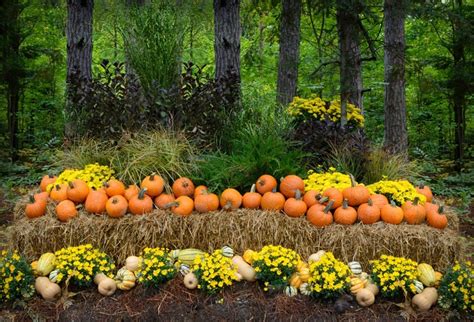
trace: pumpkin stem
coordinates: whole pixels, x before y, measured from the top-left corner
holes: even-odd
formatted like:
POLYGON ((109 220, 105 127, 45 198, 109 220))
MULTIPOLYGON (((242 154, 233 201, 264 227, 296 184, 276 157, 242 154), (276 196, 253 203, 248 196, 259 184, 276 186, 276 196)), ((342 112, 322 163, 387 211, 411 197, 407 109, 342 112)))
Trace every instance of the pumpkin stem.
POLYGON ((394 200, 390 200, 390 203, 392 207, 397 207, 397 206, 394 200))
POLYGON ((414 206, 418 205, 419 199, 419 197, 415 197, 413 203, 413 205, 416 205, 414 206))
POLYGON ((343 201, 342 205, 343 209, 347 209, 348 207, 348 199, 345 198, 343 201))
POLYGON ((155 177, 155 173, 154 173, 150 175, 149 178, 150 181, 154 181, 155 177))
POLYGON ((224 210, 228 210, 232 208, 232 203, 231 201, 227 201, 227 202, 223 208, 224 210))
POLYGON ((272 190, 273 193, 276 193, 277 192, 277 188, 275 186, 272 190))
POLYGON ((321 197, 319 200, 319 203, 322 204, 328 201, 329 199, 326 195, 325 197, 321 197))
POLYGON ((355 180, 354 176, 350 173, 349 172, 349 176, 351 181, 351 185, 352 187, 356 187, 357 183, 355 180))
POLYGON ((147 190, 147 188, 142 188, 144 189, 141 189, 138 195, 138 199, 143 200, 144 198, 145 193, 147 190))
POLYGON ((115 196, 112 200, 113 205, 114 204, 117 204, 118 202, 118 200, 115 196))
POLYGON ((58 184, 56 184, 55 188, 58 192, 60 189, 60 185, 58 184))
POLYGON ((168 209, 172 207, 176 206, 176 207, 180 205, 181 204, 177 201, 173 201, 173 202, 168 203, 164 205, 164 209, 168 209))
POLYGON ((373 206, 373 202, 371 198, 368 199, 368 204, 369 206, 373 206))
POLYGON ((54 175, 50 174, 48 174, 48 177, 52 179, 53 177, 54 179, 54 175))
POLYGON ((252 184, 250 191, 252 193, 254 193, 256 189, 256 185, 254 184, 252 184))
POLYGON ((418 186, 420 189, 424 189, 425 185, 422 183, 418 186))
POLYGON ((171 194, 172 193, 172 189, 168 183, 166 183, 165 186, 165 190, 167 194, 171 194))
POLYGON ((103 187, 108 188, 109 187, 109 183, 107 182, 103 182, 103 187))
POLYGON ((295 192, 295 199, 300 200, 301 198, 301 192, 298 188, 295 192))
POLYGON ((69 182, 68 183, 69 187, 72 189, 74 189, 74 185, 72 181, 71 181, 69 182))
POLYGON ((441 214, 443 214, 444 210, 444 206, 440 205, 438 209, 438 213, 441 214))
POLYGON ((33 195, 30 195, 29 198, 30 203, 35 203, 36 200, 35 199, 33 195))
POLYGON ((324 209, 323 212, 327 214, 332 207, 334 203, 334 200, 330 200, 328 204, 324 209))

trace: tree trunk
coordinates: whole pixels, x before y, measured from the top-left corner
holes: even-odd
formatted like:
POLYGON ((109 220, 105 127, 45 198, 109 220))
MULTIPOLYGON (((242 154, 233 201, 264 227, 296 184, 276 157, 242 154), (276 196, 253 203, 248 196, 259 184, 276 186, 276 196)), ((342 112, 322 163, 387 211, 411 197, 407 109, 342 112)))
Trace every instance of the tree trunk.
POLYGON ((360 31, 358 23, 358 14, 361 9, 359 1, 347 1, 337 0, 337 12, 336 16, 339 39, 340 63, 340 85, 341 107, 341 124, 345 126, 347 119, 346 104, 351 103, 363 110, 362 99, 362 77, 361 64, 360 41, 360 31))
POLYGON ((68 14, 66 30, 67 44, 67 92, 66 115, 67 119, 65 129, 65 133, 66 137, 73 137, 75 134, 74 118, 77 107, 74 102, 81 90, 79 87, 86 86, 92 77, 91 65, 92 63, 92 30, 93 8, 93 0, 67 0, 67 10, 68 14), (72 86, 72 83, 77 84, 82 84, 79 86, 72 86), (77 82, 78 78, 82 82, 77 82))
POLYGON ((280 42, 277 87, 277 102, 283 105, 286 105, 291 102, 296 94, 297 87, 299 55, 300 35, 301 0, 282 0, 282 9, 280 27, 280 42))
POLYGON ((384 66, 385 70, 384 74, 385 88, 384 107, 385 111, 384 148, 391 153, 407 154, 408 146, 405 93, 405 81, 404 77, 405 67, 405 49, 404 26, 406 0, 384 0, 384 46, 385 50, 384 57, 384 66))
POLYGON ((214 17, 215 39, 214 47, 215 51, 215 79, 220 80, 232 78, 236 83, 233 90, 237 98, 240 94, 240 37, 241 33, 240 16, 240 0, 214 0, 214 17))

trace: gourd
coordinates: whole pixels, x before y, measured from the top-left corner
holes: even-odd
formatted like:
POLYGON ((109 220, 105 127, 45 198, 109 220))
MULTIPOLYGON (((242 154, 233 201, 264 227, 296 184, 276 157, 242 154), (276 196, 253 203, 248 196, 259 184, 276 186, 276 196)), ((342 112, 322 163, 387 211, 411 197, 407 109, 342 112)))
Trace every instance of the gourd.
POLYGON ((211 193, 206 190, 207 191, 204 191, 200 194, 195 197, 194 202, 194 207, 198 212, 202 213, 214 211, 218 209, 219 207, 219 198, 216 194, 212 193, 211 193))
POLYGON ((438 293, 436 289, 432 287, 427 287, 421 293, 414 296, 412 300, 412 305, 417 309, 420 311, 428 311, 431 307, 434 303, 435 304, 438 298, 438 293))
POLYGON ((253 282, 256 280, 256 272, 254 268, 244 261, 244 259, 240 256, 237 255, 232 258, 232 262, 237 266, 237 271, 246 281, 253 282))
POLYGON ((301 284, 299 289, 301 294, 308 296, 311 295, 311 291, 310 287, 308 283, 303 283, 301 284))
POLYGON ((179 268, 179 271, 182 276, 184 276, 191 272, 191 270, 189 266, 190 265, 182 264, 181 264, 179 268))
POLYGON ((56 283, 57 279, 57 275, 59 274, 59 270, 53 270, 49 275, 49 280, 53 282, 54 283, 56 283))
POLYGON ((438 287, 442 278, 443 278, 443 274, 439 272, 436 271, 435 274, 435 286, 438 287))
POLYGON ((290 198, 295 197, 296 193, 296 191, 304 191, 305 186, 304 182, 299 176, 293 175, 289 175, 281 179, 280 187, 280 191, 286 198, 290 198))
POLYGON ((192 248, 188 248, 188 249, 179 250, 175 250, 171 252, 171 257, 177 260, 181 263, 189 265, 193 265, 194 259, 198 256, 204 256, 205 252, 201 251, 202 250, 192 248))
POLYGON ((356 296, 356 300, 360 306, 366 307, 371 305, 374 303, 375 299, 375 295, 368 289, 364 288, 357 292, 356 296))
POLYGON ((351 225, 355 223, 357 219, 357 212, 353 207, 349 206, 348 205, 348 200, 344 198, 342 206, 336 209, 334 213, 334 221, 337 223, 345 225, 351 225))
POLYGON ((324 255, 327 252, 323 250, 319 250, 319 251, 309 256, 308 261, 308 263, 314 262, 318 262, 324 255))
POLYGON ((234 250, 229 246, 223 246, 222 249, 222 255, 226 257, 231 258, 234 256, 234 250))
POLYGON ((186 195, 186 196, 191 197, 195 194, 194 193, 195 188, 194 184, 190 179, 185 177, 180 177, 182 178, 179 178, 175 181, 174 182, 172 186, 172 190, 175 196, 178 197, 186 195))
POLYGON ((436 277, 435 272, 432 266, 428 264, 424 263, 422 263, 418 265, 417 270, 419 274, 419 279, 423 284, 424 285, 430 287, 430 286, 434 286, 436 282, 436 277))
POLYGON ((194 289, 197 288, 198 284, 198 282, 197 278, 194 273, 190 272, 184 276, 183 282, 186 288, 190 289, 194 289))
POLYGON ((61 289, 59 285, 52 282, 46 277, 37 277, 35 281, 35 288, 38 293, 46 300, 51 301, 58 297, 61 293, 61 289))
POLYGON ((295 287, 290 285, 285 288, 285 295, 289 297, 292 297, 297 295, 298 291, 299 290, 295 287))
POLYGON ((242 198, 242 205, 244 208, 251 209, 257 209, 260 207, 262 195, 260 193, 256 192, 255 191, 255 184, 253 184, 250 191, 245 193, 242 198))
POLYGON ((370 192, 369 191, 365 186, 361 185, 357 185, 357 183, 354 178, 352 174, 349 174, 351 181, 351 187, 345 188, 342 193, 343 193, 343 197, 348 200, 348 205, 352 207, 361 205, 362 204, 367 202, 370 196, 370 192))
POLYGON ((343 199, 343 194, 338 189, 334 188, 329 188, 324 191, 321 200, 320 198, 320 203, 328 204, 331 200, 333 203, 330 209, 336 209, 342 205, 343 199))
POLYGON ((267 192, 262 196, 261 203, 261 207, 263 210, 278 211, 282 210, 284 207, 285 202, 285 198, 283 194, 279 192, 278 191, 277 193, 276 188, 271 191, 267 192))
POLYGON ((237 272, 235 274, 236 281, 239 282, 243 280, 243 276, 237 272))
POLYGON ((370 290, 374 295, 375 296, 379 293, 379 289, 378 286, 370 281, 368 281, 365 287, 365 289, 370 290))
POLYGON ((147 195, 145 194, 147 190, 145 188, 140 190, 138 194, 133 196, 129 201, 129 209, 132 214, 136 215, 140 215, 151 212, 153 209, 153 202, 151 198, 147 195))
POLYGON ((362 268, 360 263, 356 261, 353 261, 348 263, 348 267, 349 267, 353 274, 357 275, 362 273, 362 268))
POLYGON ((164 188, 164 184, 165 184, 164 180, 161 176, 154 174, 151 175, 146 177, 142 180, 140 187, 142 189, 146 188, 147 194, 148 195, 153 198, 161 194, 164 188))
POLYGON ((56 256, 52 253, 44 253, 46 254, 42 254, 38 261, 36 271, 40 276, 46 276, 50 274, 50 272, 54 270, 56 265, 56 256))
POLYGON ((424 288, 423 283, 418 280, 414 280, 413 283, 413 284, 415 287, 415 292, 418 294, 422 292, 424 288))
POLYGON ((306 212, 307 210, 307 206, 305 202, 301 199, 301 194, 300 190, 297 190, 294 199, 293 197, 286 200, 284 204, 284 211, 288 216, 293 217, 299 217, 303 216, 306 212))
POLYGON ((134 256, 130 256, 126 258, 125 264, 125 268, 130 271, 134 272, 139 270, 142 262, 142 258, 140 257, 134 256))
POLYGON ((115 277, 115 281, 117 286, 120 290, 129 290, 135 286, 136 278, 135 274, 131 271, 126 268, 127 267, 121 267, 123 268, 119 269, 115 277))
POLYGON ((292 274, 289 280, 290 287, 291 286, 292 286, 296 288, 299 288, 303 282, 299 276, 296 272, 292 274))
POLYGON ((241 206, 242 202, 242 195, 237 190, 232 188, 228 188, 223 191, 220 197, 220 204, 222 208, 222 209, 227 210, 237 209, 241 206))
POLYGON ((253 262, 253 257, 256 253, 256 252, 250 249, 248 249, 244 251, 243 258, 247 263, 251 265, 253 262))
POLYGON ((266 174, 264 174, 257 179, 256 186, 257 191, 262 195, 273 190, 277 188, 277 181, 273 176, 266 174))
POLYGON ((36 275, 38 275, 37 269, 38 265, 38 261, 34 261, 30 264, 32 271, 33 269, 33 273, 36 275))
POLYGON ((310 276, 310 272, 308 267, 304 267, 297 271, 298 275, 302 281, 303 282, 307 282, 309 280, 310 276))
POLYGON ((352 294, 356 294, 363 289, 364 289, 367 283, 367 280, 363 280, 357 277, 353 277, 352 279, 351 277, 351 292, 352 294))
POLYGON ((98 287, 98 291, 101 295, 105 296, 109 296, 113 295, 116 290, 117 287, 115 281, 111 278, 107 277, 106 275, 102 273, 98 273, 94 278, 94 283, 99 286, 98 287))

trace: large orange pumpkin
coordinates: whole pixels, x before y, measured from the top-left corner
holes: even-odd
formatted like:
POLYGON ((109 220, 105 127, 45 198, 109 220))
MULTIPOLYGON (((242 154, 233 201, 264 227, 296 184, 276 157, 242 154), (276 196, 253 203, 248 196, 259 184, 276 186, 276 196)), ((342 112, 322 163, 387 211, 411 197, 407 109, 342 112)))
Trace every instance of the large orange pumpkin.
POLYGON ((305 202, 301 199, 301 193, 298 189, 294 198, 290 198, 285 201, 284 207, 284 211, 288 216, 293 217, 299 217, 303 216, 306 212, 307 210, 307 206, 305 202))
POLYGON ((378 222, 380 219, 380 208, 376 206, 373 204, 371 199, 369 197, 368 203, 365 203, 359 206, 358 211, 358 218, 362 223, 367 224, 372 224, 378 222))
POLYGON ((357 185, 357 184, 352 174, 350 174, 351 183, 351 187, 345 188, 342 193, 343 193, 343 198, 347 199, 348 201, 348 205, 354 207, 367 202, 370 196, 370 192, 369 191, 365 186, 361 185, 357 185))
POLYGON ((293 175, 289 175, 287 176, 281 180, 280 187, 280 192, 287 198, 295 197, 296 191, 305 191, 305 186, 304 182, 299 176, 293 175))
POLYGON ((105 183, 104 182, 104 186, 106 194, 110 197, 118 195, 124 195, 125 193, 125 185, 120 181, 116 179, 112 179, 105 183))
POLYGON ((77 216, 78 213, 75 205, 73 201, 67 200, 62 200, 56 207, 56 211, 57 217, 60 221, 65 222, 77 216))
POLYGON ((56 184, 53 188, 50 193, 50 198, 55 201, 58 202, 60 202, 67 199, 67 189, 68 185, 66 184, 56 184))
POLYGON ((129 201, 131 200, 133 196, 138 195, 140 191, 140 189, 137 185, 133 184, 134 185, 129 185, 127 189, 125 190, 124 194, 125 198, 129 201))
POLYGON ((194 198, 195 198, 199 195, 204 193, 208 191, 208 190, 207 186, 203 185, 200 185, 196 187, 194 193, 194 198))
POLYGON ((168 204, 175 201, 175 197, 173 193, 163 193, 156 197, 155 196, 154 202, 157 207, 161 209, 167 209, 167 204, 168 204))
POLYGON ((175 214, 185 217, 185 216, 189 216, 192 212, 194 208, 194 204, 193 200, 189 197, 185 195, 178 197, 172 204, 171 211, 175 214))
POLYGON ((448 221, 447 216, 443 214, 443 212, 444 208, 441 206, 436 209, 433 208, 428 211, 426 215, 428 225, 429 225, 435 228, 442 229, 446 228, 448 221))
POLYGON ((47 203, 45 200, 39 199, 35 199, 34 195, 29 197, 29 202, 26 206, 25 211, 25 213, 28 218, 36 218, 42 216, 46 213, 46 209, 47 203))
POLYGON ((308 209, 307 214, 307 219, 314 225, 318 227, 324 227, 330 225, 333 221, 333 217, 330 211, 333 205, 334 201, 332 199, 324 209, 323 209, 318 205, 314 205, 308 209))
POLYGON ((113 218, 117 218, 122 217, 126 214, 128 207, 128 202, 125 197, 119 194, 120 195, 116 195, 109 198, 106 204, 106 211, 109 216, 113 218))
POLYGON ((303 199, 307 206, 309 208, 315 204, 319 204, 319 201, 322 196, 321 195, 319 191, 315 190, 309 190, 304 194, 303 199))
POLYGON ((431 202, 433 198, 433 194, 432 191, 429 186, 424 185, 420 185, 420 186, 416 188, 416 191, 421 194, 425 196, 427 202, 431 202))
POLYGON ((89 193, 86 199, 85 204, 85 210, 90 213, 99 214, 105 212, 106 208, 106 204, 108 199, 107 195, 104 190, 97 190, 94 188, 92 188, 89 193))
POLYGON ((261 202, 261 208, 264 210, 280 211, 284 208, 285 200, 285 198, 283 194, 279 192, 278 191, 277 193, 275 188, 274 190, 270 192, 266 192, 262 197, 261 202))
POLYGON ((140 188, 142 189, 146 188, 146 194, 153 198, 161 194, 164 188, 165 183, 163 178, 161 176, 154 174, 151 175, 146 177, 142 180, 140 188))
POLYGON ((344 198, 342 206, 336 209, 334 213, 334 221, 337 223, 345 225, 351 225, 355 223, 358 217, 357 212, 353 207, 349 206, 348 205, 348 200, 344 198))
POLYGON ((194 184, 190 179, 185 177, 180 177, 182 178, 179 178, 173 183, 172 188, 173 192, 176 197, 179 197, 185 195, 191 197, 195 194, 194 193, 195 188, 194 184))
POLYGON ((42 191, 42 192, 34 194, 34 199, 37 200, 42 200, 46 202, 48 201, 49 197, 49 192, 45 191, 42 191))
POLYGON ((41 191, 46 191, 48 185, 50 184, 54 184, 57 179, 57 177, 52 175, 46 175, 44 176, 43 176, 41 181, 40 183, 40 187, 41 191))
POLYGON ((267 192, 271 192, 272 190, 277 188, 277 181, 273 176, 266 174, 264 174, 257 179, 256 186, 256 190, 262 195, 267 192))
POLYGON ((381 217, 384 222, 392 224, 399 224, 403 221, 404 217, 404 215, 403 210, 399 207, 392 201, 391 204, 387 204, 381 207, 381 217))
POLYGON ((338 189, 334 188, 327 188, 323 193, 322 197, 320 201, 321 203, 328 204, 328 202, 332 200, 333 201, 332 205, 332 209, 336 209, 342 205, 343 199, 343 194, 338 189))
POLYGON ((232 188, 228 188, 223 191, 220 197, 220 204, 222 208, 222 209, 226 210, 237 209, 241 206, 242 202, 242 195, 237 190, 232 188))
POLYGON ((404 214, 404 218, 407 223, 412 224, 420 224, 424 222, 425 220, 426 215, 426 211, 423 205, 419 204, 419 200, 418 197, 415 197, 414 201, 408 201, 403 204, 402 207, 404 214))
POLYGON ((194 202, 194 207, 198 212, 202 213, 214 211, 218 209, 219 207, 219 198, 216 194, 206 191, 195 197, 194 202))
POLYGON ((245 193, 242 198, 242 205, 244 208, 253 209, 257 209, 260 207, 262 196, 257 192, 255 192, 256 186, 257 185, 253 184, 250 191, 245 193))
POLYGON ((373 204, 381 209, 382 209, 383 206, 389 204, 388 201, 388 200, 384 195, 380 194, 372 194, 374 195, 370 195, 370 199, 371 199, 373 204))
POLYGON ((129 200, 129 204, 128 206, 131 213, 135 215, 140 215, 151 212, 153 209, 153 202, 151 198, 151 197, 146 194, 145 195, 146 189, 141 189, 139 193, 140 194, 135 195, 129 200))
POLYGON ((67 198, 72 201, 76 203, 81 203, 85 201, 89 193, 89 188, 87 184, 87 183, 80 179, 77 179, 69 183, 67 189, 67 198))

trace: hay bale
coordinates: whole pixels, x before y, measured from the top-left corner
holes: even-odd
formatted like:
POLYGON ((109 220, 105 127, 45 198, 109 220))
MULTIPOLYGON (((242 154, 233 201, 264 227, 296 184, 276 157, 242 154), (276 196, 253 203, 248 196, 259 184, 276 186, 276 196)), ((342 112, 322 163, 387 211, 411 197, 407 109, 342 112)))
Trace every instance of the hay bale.
POLYGON ((236 211, 201 214, 196 213, 186 218, 181 218, 166 211, 156 210, 151 214, 140 216, 128 215, 119 219, 114 219, 104 215, 98 216, 80 212, 77 218, 67 223, 62 223, 57 220, 54 213, 54 206, 50 205, 46 216, 32 220, 27 219, 23 212, 24 206, 16 206, 16 220, 9 230, 9 247, 19 249, 31 260, 37 258, 44 252, 56 250, 63 247, 89 243, 102 249, 122 264, 128 255, 137 254, 145 247, 167 247, 171 249, 179 249, 192 247, 210 251, 230 244, 239 254, 248 248, 256 250, 268 244, 279 244, 296 250, 305 258, 319 249, 332 250, 337 257, 346 261, 359 260, 366 268, 369 260, 377 258, 383 254, 407 257, 418 261, 431 263, 437 269, 442 269, 454 261, 462 259, 464 245, 456 230, 459 225, 456 214, 448 213, 450 228, 443 230, 434 229, 426 225, 390 225, 382 222, 372 225, 357 224, 348 226, 334 224, 324 228, 316 228, 304 218, 292 218, 280 213, 241 209, 236 211))

